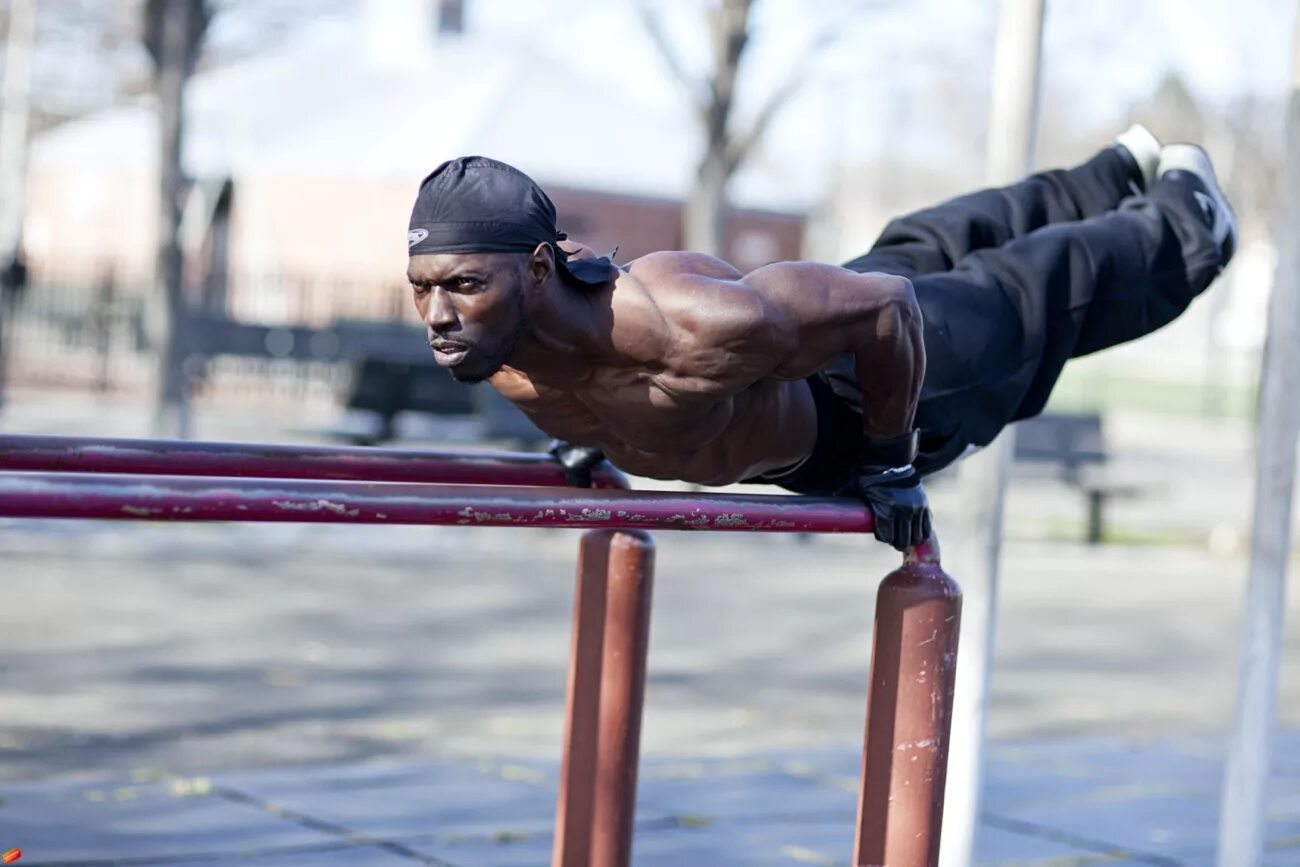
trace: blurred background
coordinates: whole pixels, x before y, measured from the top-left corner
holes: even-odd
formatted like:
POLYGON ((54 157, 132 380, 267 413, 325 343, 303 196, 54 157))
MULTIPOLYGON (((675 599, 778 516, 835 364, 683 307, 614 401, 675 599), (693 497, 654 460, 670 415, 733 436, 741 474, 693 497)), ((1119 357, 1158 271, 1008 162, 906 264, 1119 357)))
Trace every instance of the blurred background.
MULTIPOLYGON (((0 428, 13 432, 256 440, 538 445, 538 434, 486 389, 457 386, 431 363, 404 281, 406 222, 419 180, 443 159, 477 152, 528 171, 556 200, 563 231, 623 261, 655 249, 715 251, 744 270, 778 259, 844 260, 863 252, 890 217, 982 185, 997 4, 930 0, 718 0, 194 0, 0 0, 3 94, 0 166, 0 258, 4 283, 0 428)), ((1010 492, 990 731, 994 737, 1107 736, 1146 738, 1226 727, 1233 697, 1237 609, 1246 569, 1256 384, 1275 258, 1273 238, 1294 5, 1277 0, 1048 3, 1037 165, 1081 162, 1131 123, 1208 148, 1242 224, 1241 251, 1216 285, 1164 332, 1069 366, 1043 422, 1024 428, 1010 492)), ((574 538, 561 532, 339 527, 109 525, 0 521, 5 600, 0 610, 0 779, 147 766, 178 770, 401 754, 558 754, 574 538)), ((873 584, 894 558, 857 539, 662 535, 645 733, 647 754, 853 743, 860 736, 873 584)), ((1292 598, 1281 693, 1282 722, 1300 724, 1300 610, 1292 598)), ((943 476, 930 487, 941 529, 958 499, 943 476)))

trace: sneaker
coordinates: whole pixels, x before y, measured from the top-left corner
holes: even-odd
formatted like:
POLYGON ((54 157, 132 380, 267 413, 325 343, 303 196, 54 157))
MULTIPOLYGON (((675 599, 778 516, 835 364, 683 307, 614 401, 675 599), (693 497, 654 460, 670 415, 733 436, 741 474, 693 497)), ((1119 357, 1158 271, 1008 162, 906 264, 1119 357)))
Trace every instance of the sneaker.
POLYGON ((1140 188, 1134 190, 1135 194, 1140 194, 1149 190, 1156 180, 1162 151, 1161 143, 1148 128, 1140 124, 1135 124, 1115 138, 1115 145, 1121 149, 1132 159, 1142 178, 1140 188))
POLYGON ((1226 264, 1236 249, 1238 238, 1238 228, 1236 216, 1219 186, 1210 157, 1201 147, 1189 144, 1173 144, 1162 148, 1156 179, 1168 178, 1190 183, 1193 187, 1192 195, 1215 242, 1221 248, 1222 262, 1226 264))

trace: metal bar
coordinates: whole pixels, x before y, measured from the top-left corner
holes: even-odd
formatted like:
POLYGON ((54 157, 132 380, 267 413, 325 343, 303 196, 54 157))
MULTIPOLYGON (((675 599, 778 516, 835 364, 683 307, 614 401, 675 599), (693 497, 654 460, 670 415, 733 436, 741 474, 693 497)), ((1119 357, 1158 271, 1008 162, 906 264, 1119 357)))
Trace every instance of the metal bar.
POLYGON ((939 566, 937 545, 932 542, 918 551, 909 552, 904 565, 883 579, 877 595, 871 674, 853 865, 890 865, 894 867, 933 867, 938 863, 954 696, 961 609, 961 589, 939 566))
MULTIPOLYGON (((565 480, 560 466, 547 455, 532 453, 450 451, 426 451, 349 447, 19 435, 0 435, 0 470, 113 473, 161 475, 352 480, 364 481, 563 486, 565 480)), ((623 474, 606 465, 594 473, 597 488, 627 488, 623 474)))
POLYGON ((648 534, 640 531, 610 531, 602 660, 593 819, 591 826, 591 867, 628 867, 631 862, 641 725, 645 686, 653 576, 654 546, 648 534))
POLYGON ((175 521, 239 521, 507 526, 826 533, 871 533, 873 521, 864 505, 852 499, 664 492, 594 491, 584 489, 414 484, 399 485, 341 481, 275 480, 55 473, 0 473, 0 517, 175 521))
POLYGON ((571 661, 569 674, 564 751, 556 816, 552 867, 626 867, 630 864, 636 799, 636 784, 649 631, 653 566, 653 543, 648 534, 637 531, 593 530, 583 535, 580 548, 571 661))
POLYGON ((583 534, 580 545, 575 592, 570 660, 567 685, 565 729, 553 842, 552 867, 586 867, 590 864, 593 822, 603 654, 611 530, 592 530, 583 534))
MULTIPOLYGON (((977 826, 982 786, 988 699, 993 660, 1005 500, 1013 451, 1014 431, 1003 431, 987 448, 963 462, 958 472, 961 503, 958 563, 963 580, 966 627, 962 633, 961 660, 954 709, 955 725, 951 748, 951 769, 941 862, 946 867, 964 867, 975 862, 977 826)), ((1033 170, 1039 122, 1043 29, 1046 0, 1000 0, 987 128, 985 183, 996 186, 1014 182, 1033 170)))

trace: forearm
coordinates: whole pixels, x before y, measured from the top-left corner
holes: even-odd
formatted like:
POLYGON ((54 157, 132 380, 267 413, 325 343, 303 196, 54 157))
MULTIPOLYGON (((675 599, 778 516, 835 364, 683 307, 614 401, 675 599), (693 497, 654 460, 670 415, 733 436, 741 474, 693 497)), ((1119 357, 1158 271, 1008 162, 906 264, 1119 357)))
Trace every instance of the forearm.
POLYGON ((913 428, 925 370, 925 356, 921 313, 909 286, 906 292, 882 305, 868 327, 862 330, 854 350, 855 370, 862 395, 863 434, 868 441, 897 437, 908 432, 913 428))

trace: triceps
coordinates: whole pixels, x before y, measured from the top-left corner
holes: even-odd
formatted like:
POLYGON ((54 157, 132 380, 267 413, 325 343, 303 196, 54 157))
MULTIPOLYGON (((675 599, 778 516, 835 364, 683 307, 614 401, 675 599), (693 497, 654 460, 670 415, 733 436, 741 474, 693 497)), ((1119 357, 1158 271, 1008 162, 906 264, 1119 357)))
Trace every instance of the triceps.
POLYGON ((779 378, 798 378, 814 374, 839 354, 852 353, 863 398, 864 435, 869 439, 897 436, 912 428, 925 367, 922 318, 910 281, 894 275, 852 272, 846 269, 811 263, 783 263, 758 270, 745 279, 762 293, 776 315, 785 319, 793 330, 794 339, 775 367, 773 375, 779 378))

